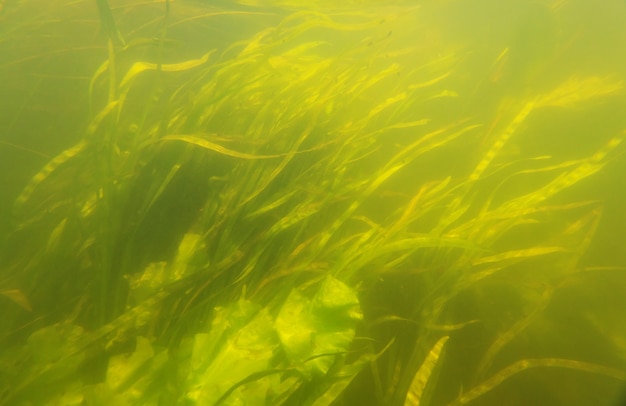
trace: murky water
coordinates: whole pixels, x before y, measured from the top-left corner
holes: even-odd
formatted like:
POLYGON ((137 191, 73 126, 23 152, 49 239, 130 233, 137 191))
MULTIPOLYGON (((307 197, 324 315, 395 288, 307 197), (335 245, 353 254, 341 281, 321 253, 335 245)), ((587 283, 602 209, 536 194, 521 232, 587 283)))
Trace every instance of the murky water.
POLYGON ((626 400, 626 327, 624 231, 626 227, 625 92, 626 3, 617 0, 447 1, 272 1, 5 0, 0 3, 0 355, 0 405, 14 405, 620 405, 626 400))

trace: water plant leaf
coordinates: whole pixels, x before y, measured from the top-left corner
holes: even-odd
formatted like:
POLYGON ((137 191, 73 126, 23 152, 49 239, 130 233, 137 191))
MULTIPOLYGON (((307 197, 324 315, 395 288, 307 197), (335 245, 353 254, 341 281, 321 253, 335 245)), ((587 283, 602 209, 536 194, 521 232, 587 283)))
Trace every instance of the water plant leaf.
MULTIPOLYGON (((227 308, 217 308, 209 332, 195 335, 193 344, 191 369, 189 379, 190 384, 185 398, 197 404, 213 404, 235 385, 249 376, 271 369, 271 361, 278 343, 273 327, 273 320, 268 311, 242 299, 227 308)), ((229 396, 234 399, 246 392, 247 387, 243 386, 229 396)), ((272 382, 267 379, 262 386, 266 391, 272 382)), ((255 394, 264 393, 256 389, 255 394)))
POLYGON ((269 159, 282 157, 287 154, 259 155, 235 151, 224 147, 216 143, 210 141, 203 137, 194 135, 169 135, 161 138, 160 141, 181 141, 190 144, 195 145, 208 150, 219 153, 223 155, 243 159, 269 159))
POLYGON ((124 39, 115 22, 108 0, 96 0, 100 15, 100 19, 102 24, 102 28, 111 41, 116 41, 123 45, 125 44, 124 39))
POLYGON ((562 368, 600 375, 612 378, 623 382, 626 381, 626 371, 615 368, 582 361, 554 358, 542 358, 538 359, 528 359, 520 360, 500 370, 500 371, 476 386, 467 391, 448 404, 450 406, 458 406, 466 404, 489 392, 502 383, 521 372, 533 368, 562 368))
POLYGON ((81 140, 75 145, 59 154, 51 160, 34 176, 16 199, 15 202, 15 207, 19 208, 27 202, 37 187, 43 182, 58 168, 82 152, 86 148, 88 144, 85 140, 81 140))
POLYGON ((545 106, 574 107, 589 99, 616 93, 620 92, 624 86, 623 81, 612 77, 602 77, 594 76, 582 78, 576 76, 572 76, 562 84, 551 92, 542 96, 538 101, 538 103, 545 106))
POLYGON ((419 406, 426 387, 429 382, 434 369, 438 362, 444 347, 450 336, 442 336, 435 344, 429 352, 423 362, 413 379, 410 387, 405 399, 404 406, 419 406))
POLYGON ((129 386, 132 381, 134 376, 154 358, 155 353, 150 342, 144 337, 138 336, 136 340, 135 350, 129 354, 123 354, 111 357, 108 364, 106 380, 108 385, 115 391, 119 391, 129 386))
POLYGON ((154 70, 152 71, 160 70, 164 72, 181 72, 198 67, 206 63, 211 55, 215 52, 215 50, 211 50, 199 58, 177 63, 163 64, 140 61, 133 64, 127 72, 120 84, 121 89, 127 87, 134 78, 145 71, 154 70))
POLYGON ((497 263, 505 263, 507 264, 511 262, 532 257, 562 252, 567 252, 566 248, 555 246, 539 246, 531 248, 503 252, 493 255, 479 258, 473 261, 472 265, 476 266, 477 265, 497 263))
POLYGON ((483 157, 469 177, 469 181, 472 182, 476 181, 481 178, 482 175, 512 136, 517 132, 521 124, 525 121, 528 116, 536 107, 536 100, 530 100, 524 104, 518 113, 504 130, 493 143, 491 147, 483 157))
POLYGON ((342 353, 346 351, 354 337, 356 322, 362 318, 358 299, 353 290, 343 283, 328 275, 319 290, 312 300, 307 299, 299 290, 292 290, 276 319, 275 325, 282 347, 292 364, 300 367, 306 375, 326 373, 334 361, 332 354, 342 353))
POLYGON ((22 291, 18 289, 8 289, 0 291, 0 294, 8 298, 15 303, 27 311, 32 312, 32 306, 26 295, 22 291))

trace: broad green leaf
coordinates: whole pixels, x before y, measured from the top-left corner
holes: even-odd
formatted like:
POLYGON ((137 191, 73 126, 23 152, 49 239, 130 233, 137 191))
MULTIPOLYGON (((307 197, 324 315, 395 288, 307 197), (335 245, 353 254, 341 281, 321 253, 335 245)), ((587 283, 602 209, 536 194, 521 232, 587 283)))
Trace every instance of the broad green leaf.
POLYGON ((358 299, 354 291, 342 282, 328 275, 320 289, 312 300, 307 299, 302 293, 293 289, 282 307, 276 319, 275 326, 283 348, 292 365, 299 367, 305 374, 318 373, 325 374, 334 361, 336 355, 347 351, 354 337, 356 324, 362 317, 358 299))
MULTIPOLYGON (((273 321, 268 311, 244 300, 240 300, 229 308, 217 308, 209 333, 197 334, 194 339, 189 380, 190 385, 185 399, 198 405, 213 405, 234 386, 249 377, 271 369, 271 362, 278 343, 273 327, 273 321)), ((248 401, 247 396, 252 393, 263 398, 272 380, 264 380, 263 382, 255 381, 237 388, 222 404, 246 404, 242 401, 248 401)))
POLYGON ((107 382, 111 388, 118 389, 124 385, 128 385, 128 381, 132 379, 133 375, 137 373, 145 364, 149 363, 155 354, 150 342, 144 337, 137 337, 135 350, 129 354, 123 354, 112 357, 109 361, 107 372, 107 382))

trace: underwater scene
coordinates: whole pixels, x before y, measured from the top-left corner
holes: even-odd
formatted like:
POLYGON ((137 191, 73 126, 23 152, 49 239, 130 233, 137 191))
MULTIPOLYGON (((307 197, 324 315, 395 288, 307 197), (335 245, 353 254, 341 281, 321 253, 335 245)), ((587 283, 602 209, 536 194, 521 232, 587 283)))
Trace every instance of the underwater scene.
POLYGON ((626 401, 626 2, 617 0, 0 0, 0 406, 184 405, 267 406, 482 406, 521 405, 623 406, 626 401))

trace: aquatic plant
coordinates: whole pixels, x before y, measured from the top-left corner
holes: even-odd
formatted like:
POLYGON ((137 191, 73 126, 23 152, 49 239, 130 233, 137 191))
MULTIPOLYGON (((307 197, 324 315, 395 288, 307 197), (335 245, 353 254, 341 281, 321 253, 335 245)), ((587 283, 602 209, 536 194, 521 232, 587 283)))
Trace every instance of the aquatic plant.
MULTIPOLYGON (((87 83, 91 115, 82 137, 44 164, 14 200, 14 227, 3 249, 2 292, 5 302, 0 404, 196 404, 201 405, 468 404, 521 372, 538 368, 570 369, 624 382, 626 372, 618 366, 554 356, 511 355, 505 351, 519 340, 527 340, 561 287, 609 268, 584 267, 580 262, 600 221, 601 203, 571 198, 565 193, 602 169, 620 149, 625 132, 606 135, 593 151, 567 158, 524 151, 522 137, 531 131, 544 133, 548 124, 532 118, 552 111, 567 112, 620 93, 624 82, 611 76, 566 75, 545 90, 529 94, 497 94, 498 79, 491 76, 506 61, 507 49, 496 52, 478 93, 494 94, 498 102, 480 109, 467 107, 473 88, 461 80, 470 53, 459 47, 445 47, 437 53, 393 39, 409 31, 420 9, 387 9, 384 20, 375 10, 356 12, 295 11, 244 39, 204 50, 184 59, 165 48, 171 32, 190 20, 175 15, 169 1, 151 25, 158 28, 157 39, 137 36, 122 29, 107 1, 97 0, 108 55, 87 83), (485 335, 453 391, 448 377, 468 336, 485 335)), ((249 9, 208 12, 203 18, 249 17, 266 13, 249 9)))

